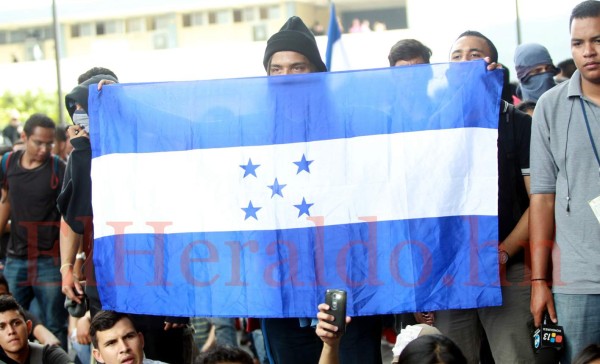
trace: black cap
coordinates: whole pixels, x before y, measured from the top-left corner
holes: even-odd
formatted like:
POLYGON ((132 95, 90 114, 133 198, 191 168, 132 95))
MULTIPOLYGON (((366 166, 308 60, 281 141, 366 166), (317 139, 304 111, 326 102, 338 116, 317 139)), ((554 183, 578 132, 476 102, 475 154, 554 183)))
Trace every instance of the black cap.
POLYGON ((287 21, 279 31, 269 38, 265 52, 263 63, 266 71, 267 70, 269 61, 273 54, 280 51, 293 51, 304 55, 316 68, 318 72, 326 72, 327 69, 321 58, 314 35, 305 25, 301 18, 294 16, 287 21))
POLYGON ((73 89, 70 93, 65 96, 65 104, 71 118, 73 117, 73 114, 76 108, 75 103, 80 104, 84 109, 87 114, 88 110, 88 89, 89 85, 99 83, 102 79, 110 80, 116 83, 119 81, 112 76, 108 75, 96 75, 80 84, 73 89))

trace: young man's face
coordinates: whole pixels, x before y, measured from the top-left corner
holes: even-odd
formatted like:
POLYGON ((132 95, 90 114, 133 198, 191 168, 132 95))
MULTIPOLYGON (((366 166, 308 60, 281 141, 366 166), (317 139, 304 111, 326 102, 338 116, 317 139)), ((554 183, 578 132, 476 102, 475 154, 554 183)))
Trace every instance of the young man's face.
POLYGON ((461 62, 482 59, 491 55, 491 51, 486 41, 480 37, 470 36, 464 36, 455 41, 450 52, 450 62, 461 62))
POLYGON ((35 127, 31 135, 28 138, 23 132, 25 147, 25 152, 32 161, 43 162, 48 158, 54 146, 55 130, 51 128, 35 127))
POLYGON ((144 342, 143 335, 137 332, 131 322, 128 318, 122 318, 111 329, 96 332, 98 347, 93 349, 93 354, 96 360, 106 364, 141 364, 144 356, 143 352, 144 342))
POLYGON ((583 79, 591 83, 600 84, 600 17, 590 17, 592 18, 573 19, 571 26, 571 46, 572 56, 577 68, 580 72, 583 79))
POLYGON ((268 75, 272 76, 277 75, 298 74, 302 74, 314 72, 312 65, 306 56, 300 53, 292 51, 281 51, 273 54, 269 66, 268 75))
POLYGON ((27 351, 28 343, 28 337, 31 331, 31 321, 26 321, 17 310, 10 310, 0 313, 0 345, 7 355, 24 353, 27 351))

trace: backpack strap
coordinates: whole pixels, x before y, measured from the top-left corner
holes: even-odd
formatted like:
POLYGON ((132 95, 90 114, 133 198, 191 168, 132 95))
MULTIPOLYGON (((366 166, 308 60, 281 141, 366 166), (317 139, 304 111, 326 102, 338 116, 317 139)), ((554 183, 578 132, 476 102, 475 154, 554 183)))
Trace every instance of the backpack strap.
POLYGON ((516 136, 515 115, 515 107, 511 104, 503 100, 503 106, 504 122, 506 122, 509 131, 505 134, 506 138, 506 143, 505 143, 507 159, 512 160, 518 157, 518 152, 516 146, 516 136))
POLYGON ((58 155, 53 155, 52 162, 52 174, 50 184, 52 189, 54 190, 58 188, 59 182, 60 181, 59 176, 59 169, 60 159, 58 155))
POLYGON ((8 188, 7 181, 7 176, 8 164, 13 153, 14 152, 6 152, 2 157, 1 163, 2 173, 2 177, 3 177, 1 182, 2 184, 2 188, 8 188))

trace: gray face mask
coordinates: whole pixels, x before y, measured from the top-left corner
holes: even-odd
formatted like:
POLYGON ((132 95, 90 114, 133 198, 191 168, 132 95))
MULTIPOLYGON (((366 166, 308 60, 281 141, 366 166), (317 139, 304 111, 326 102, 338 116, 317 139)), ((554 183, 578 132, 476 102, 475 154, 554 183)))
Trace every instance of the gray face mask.
POLYGON ((550 89, 556 85, 554 78, 554 73, 550 72, 546 72, 538 74, 528 77, 526 81, 521 83, 521 90, 523 98, 523 101, 533 101, 537 102, 543 93, 550 89))
POLYGON ((79 125, 84 129, 89 132, 89 117, 87 113, 83 110, 76 110, 74 113, 72 118, 75 125, 79 125))

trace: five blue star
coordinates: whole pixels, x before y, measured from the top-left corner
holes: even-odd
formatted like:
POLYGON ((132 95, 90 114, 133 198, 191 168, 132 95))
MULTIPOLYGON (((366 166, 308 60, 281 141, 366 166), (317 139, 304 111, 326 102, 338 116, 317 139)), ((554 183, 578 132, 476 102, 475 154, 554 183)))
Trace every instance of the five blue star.
POLYGON ((301 171, 305 171, 309 173, 310 173, 309 166, 313 161, 314 160, 307 161, 305 156, 304 153, 301 160, 297 162, 292 162, 298 166, 298 170, 297 173, 298 175, 301 171))
POLYGON ((252 217, 258 220, 256 213, 257 211, 261 209, 261 207, 254 207, 252 203, 252 201, 250 201, 247 208, 241 208, 245 213, 245 219, 243 220, 247 220, 250 217, 252 217))
POLYGON ((306 203, 305 198, 303 198, 302 203, 298 205, 293 205, 300 210, 299 211, 298 217, 303 216, 301 215, 305 214, 308 216, 310 216, 309 208, 315 204, 312 204, 306 203))
POLYGON ((281 196, 282 197, 283 197, 282 190, 286 185, 287 184, 279 184, 278 180, 276 177, 274 183, 275 184, 267 186, 271 189, 272 189, 272 196, 270 197, 274 197, 276 194, 281 196))
POLYGON ((251 160, 250 158, 247 165, 240 165, 241 168, 244 169, 245 172, 243 178, 251 174, 257 177, 256 173, 256 169, 261 165, 253 165, 251 160))

